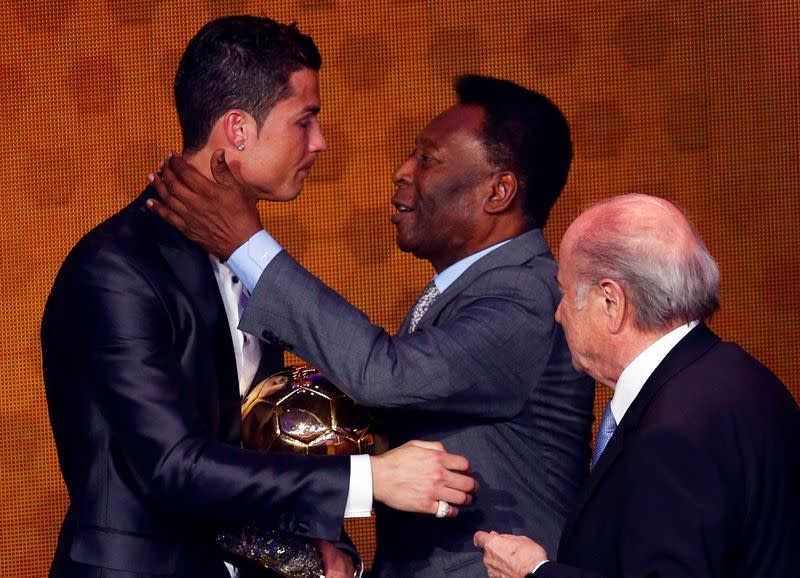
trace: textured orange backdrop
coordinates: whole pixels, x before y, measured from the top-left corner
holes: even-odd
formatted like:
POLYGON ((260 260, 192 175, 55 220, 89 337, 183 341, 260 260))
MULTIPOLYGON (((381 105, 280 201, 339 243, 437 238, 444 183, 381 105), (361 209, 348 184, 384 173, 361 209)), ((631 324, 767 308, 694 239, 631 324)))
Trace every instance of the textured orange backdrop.
MULTIPOLYGON (((38 329, 43 304, 60 261, 79 236, 137 194, 160 157, 181 146, 171 99, 171 80, 181 51, 192 34, 211 17, 246 12, 297 22, 318 41, 322 52, 323 125, 330 143, 297 202, 264 208, 268 226, 295 256, 384 326, 393 330, 432 272, 396 250, 390 222, 391 170, 410 148, 414 133, 434 114, 452 103, 451 81, 456 74, 474 72, 506 77, 546 93, 562 107, 572 126, 576 157, 570 180, 545 232, 553 245, 582 207, 606 196, 633 191, 662 195, 687 209, 721 265, 723 308, 711 325, 725 338, 738 341, 773 369, 800 400, 800 261, 797 250, 800 116, 800 4, 793 0, 766 2, 721 1, 403 0, 168 1, 164 0, 6 0, 0 3, 0 106, 2 171, 0 203, 0 291, 8 312, 0 320, 0 577, 45 576, 66 500, 48 424, 40 368, 38 329)), ((358 538, 369 555, 369 526, 360 525, 358 538)), ((600 392, 598 407, 608 398, 600 392)))

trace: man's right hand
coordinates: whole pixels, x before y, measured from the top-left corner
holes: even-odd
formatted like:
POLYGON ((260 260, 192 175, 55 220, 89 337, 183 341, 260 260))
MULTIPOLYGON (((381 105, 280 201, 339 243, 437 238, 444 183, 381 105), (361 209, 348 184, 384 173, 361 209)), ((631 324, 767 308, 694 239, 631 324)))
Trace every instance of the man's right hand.
POLYGON ((225 160, 224 151, 218 150, 212 156, 210 165, 214 180, 209 180, 179 155, 171 155, 163 164, 159 173, 149 175, 149 180, 161 199, 152 198, 147 201, 147 206, 189 238, 203 247, 209 252, 225 260, 242 244, 262 228, 255 197, 249 194, 243 185, 235 179, 225 160))
POLYGON ((440 442, 412 441, 379 456, 371 457, 374 499, 398 510, 421 513, 435 514, 439 508, 439 501, 445 501, 451 506, 446 516, 451 517, 458 514, 457 506, 472 503, 472 494, 478 490, 477 480, 464 473, 469 471, 469 461, 463 456, 447 453, 440 442))

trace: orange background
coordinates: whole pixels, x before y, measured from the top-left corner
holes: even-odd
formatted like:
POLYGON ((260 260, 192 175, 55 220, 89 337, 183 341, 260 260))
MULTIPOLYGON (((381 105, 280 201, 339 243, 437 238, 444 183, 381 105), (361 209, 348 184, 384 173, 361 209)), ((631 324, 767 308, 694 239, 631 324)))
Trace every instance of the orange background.
MULTIPOLYGON (((294 21, 317 40, 322 53, 323 124, 329 143, 298 202, 264 207, 267 225, 291 253, 386 328, 394 330, 432 273, 428 266, 396 251, 390 223, 391 170, 411 147, 413 136, 434 114, 453 103, 451 82, 458 73, 475 72, 505 77, 544 92, 562 107, 572 126, 576 155, 569 183, 545 232, 554 247, 569 222, 582 208, 606 196, 634 191, 665 196, 686 208, 721 265, 723 308, 711 324, 725 339, 736 340, 775 371, 800 400, 800 261, 797 251, 800 112, 800 5, 795 1, 722 1, 404 0, 167 1, 163 0, 6 0, 0 3, 0 64, 2 187, 0 198, 0 290, 8 312, 0 321, 0 575, 15 578, 45 576, 66 502, 48 422, 41 376, 38 330, 43 304, 62 258, 80 235, 134 197, 161 156, 181 145, 171 98, 171 81, 180 54, 191 35, 212 16, 246 12, 294 21)), ((369 527, 358 538, 370 556, 369 527)), ((601 390, 596 405, 602 409, 608 394, 601 390)))

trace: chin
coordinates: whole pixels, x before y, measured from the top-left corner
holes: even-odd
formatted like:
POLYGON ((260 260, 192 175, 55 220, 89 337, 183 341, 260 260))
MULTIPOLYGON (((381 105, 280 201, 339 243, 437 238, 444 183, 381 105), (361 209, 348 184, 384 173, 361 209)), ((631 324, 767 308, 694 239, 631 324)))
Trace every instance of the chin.
POLYGON ((270 193, 262 197, 262 200, 266 200, 274 202, 287 202, 296 199, 299 195, 302 189, 302 187, 294 190, 284 190, 273 193, 270 193))
POLYGON ((405 253, 413 253, 414 247, 405 240, 398 235, 396 241, 397 248, 401 251, 405 253))

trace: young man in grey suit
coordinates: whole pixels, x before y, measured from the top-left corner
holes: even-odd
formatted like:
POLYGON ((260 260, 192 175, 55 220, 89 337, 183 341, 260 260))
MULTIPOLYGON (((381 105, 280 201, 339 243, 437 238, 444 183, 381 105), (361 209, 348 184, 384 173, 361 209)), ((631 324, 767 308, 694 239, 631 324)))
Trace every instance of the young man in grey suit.
POLYGON ((722 342, 703 322, 719 307, 719 269, 690 222, 675 206, 660 198, 632 195, 604 201, 580 216, 565 233, 561 246, 558 279, 564 294, 556 316, 565 329, 575 364, 615 392, 602 419, 594 454, 595 463, 564 530, 556 562, 546 562, 547 552, 527 537, 481 532, 474 537, 477 545, 484 549, 489 578, 574 578, 587 577, 754 578, 800 577, 800 409, 784 385, 765 367, 733 343, 722 342))
MULTIPOLYGON (((48 299, 42 322, 42 346, 48 407, 60 464, 70 498, 50 573, 51 578, 125 577, 232 578, 213 546, 214 533, 227 525, 253 524, 326 540, 338 540, 344 516, 370 512, 373 499, 433 516, 438 498, 467 501, 474 481, 447 468, 467 468, 467 459, 446 454, 437 444, 412 444, 384 456, 327 457, 273 455, 240 448, 240 398, 253 382, 283 367, 283 352, 237 330, 242 287, 225 265, 145 208, 146 199, 156 194, 149 187, 133 202, 82 238, 63 264, 48 299)), ((176 75, 175 94, 187 157, 205 171, 213 151, 223 147, 236 161, 236 180, 261 199, 290 199, 298 195, 311 165, 325 144, 316 116, 320 105, 317 76, 321 58, 313 41, 295 28, 264 18, 238 16, 217 19, 204 26, 187 46, 176 75)), ((353 577, 348 558, 325 544, 328 577, 353 577)))
MULTIPOLYGON (((572 154, 568 125, 557 107, 541 95, 504 80, 469 75, 456 83, 459 102, 432 120, 418 136, 413 153, 395 172, 394 217, 398 247, 430 262, 437 274, 395 336, 371 324, 367 317, 295 262, 262 228, 254 203, 243 198, 218 155, 213 169, 219 184, 200 177, 177 157, 167 164, 156 184, 166 205, 150 203, 159 213, 229 263, 254 292, 240 327, 271 342, 285 345, 335 379, 354 398, 367 406, 387 409, 385 424, 393 446, 411 438, 441 439, 448 450, 468 455, 481 490, 473 505, 461 511, 457 522, 379 511, 375 574, 383 577, 486 576, 478 553, 471 548, 472 533, 478 528, 500 526, 507 531, 528 532, 550 547, 556 547, 568 505, 587 471, 594 384, 573 370, 563 333, 552 318, 560 296, 555 283, 556 266, 540 230, 566 181, 572 154)), ((443 515, 452 507, 442 500, 438 512, 443 515)))

